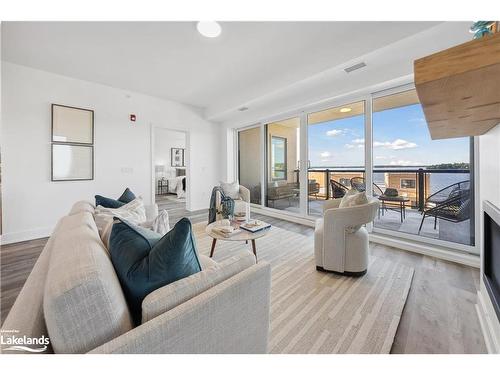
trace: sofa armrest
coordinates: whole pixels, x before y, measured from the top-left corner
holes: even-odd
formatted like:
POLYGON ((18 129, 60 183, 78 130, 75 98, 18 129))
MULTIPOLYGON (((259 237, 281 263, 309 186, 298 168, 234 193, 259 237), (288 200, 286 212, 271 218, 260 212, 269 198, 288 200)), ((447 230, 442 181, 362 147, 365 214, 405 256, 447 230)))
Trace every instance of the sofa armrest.
POLYGON ((239 187, 239 193, 242 200, 248 203, 250 203, 250 190, 245 187, 241 185, 239 187))
POLYGON ((94 349, 89 353, 245 353, 266 353, 268 341, 270 302, 271 269, 269 263, 261 262, 253 266, 169 311, 94 349))
POLYGON ((330 209, 338 208, 340 204, 342 199, 340 198, 338 199, 333 199, 324 201, 323 206, 323 212, 325 212, 330 209))
POLYGON ((152 292, 145 297, 142 303, 142 323, 148 321, 165 312, 170 310, 196 296, 201 293, 250 267, 256 263, 255 256, 250 252, 242 249, 238 251, 232 256, 219 263, 213 262, 215 266, 211 268, 205 269, 190 276, 164 286, 152 292))
MULTIPOLYGON (((325 226, 331 226, 333 225, 343 227, 362 225, 371 222, 374 218, 379 207, 379 203, 378 199, 371 199, 368 204, 351 207, 339 208, 331 208, 324 211, 325 226)), ((340 199, 336 200, 340 202, 340 199)))

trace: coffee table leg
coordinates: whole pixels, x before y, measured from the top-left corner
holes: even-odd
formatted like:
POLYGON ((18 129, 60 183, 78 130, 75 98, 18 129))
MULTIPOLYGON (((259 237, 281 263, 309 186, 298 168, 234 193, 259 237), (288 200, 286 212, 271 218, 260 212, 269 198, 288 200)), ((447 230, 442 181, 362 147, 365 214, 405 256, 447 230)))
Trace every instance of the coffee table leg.
POLYGON ((215 247, 217 240, 214 238, 213 237, 212 246, 211 244, 210 258, 212 258, 215 248, 215 247))
POLYGON ((257 261, 257 257, 256 246, 255 239, 252 239, 251 241, 252 245, 252 249, 257 261))

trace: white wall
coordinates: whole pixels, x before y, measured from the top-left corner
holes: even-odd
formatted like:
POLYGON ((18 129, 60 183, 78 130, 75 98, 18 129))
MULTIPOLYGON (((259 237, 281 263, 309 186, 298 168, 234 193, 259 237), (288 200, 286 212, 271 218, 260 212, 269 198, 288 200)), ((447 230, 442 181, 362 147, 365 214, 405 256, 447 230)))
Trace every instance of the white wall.
MULTIPOLYGON (((483 272, 484 249, 482 203, 484 200, 488 200, 499 208, 500 206, 500 124, 487 133, 479 137, 479 174, 481 213, 480 217, 481 255, 481 276, 483 272)), ((479 299, 479 303, 484 310, 482 315, 483 325, 488 332, 485 336, 490 335, 490 350, 500 352, 500 323, 497 318, 481 277, 479 299)))
POLYGON ((12 242, 48 235, 60 217, 67 213, 73 203, 81 199, 93 199, 95 193, 117 198, 127 185, 148 202, 152 201, 151 126, 188 131, 190 174, 188 189, 190 193, 190 210, 207 208, 212 187, 217 184, 220 176, 218 166, 220 130, 216 124, 205 121, 195 108, 181 104, 85 81, 70 78, 9 63, 2 62, 2 125, 3 243, 12 242), (50 182, 50 104, 54 103, 93 109, 95 113, 95 177, 94 181, 66 182, 50 182), (134 124, 128 120, 131 113, 137 114, 137 120, 134 124))

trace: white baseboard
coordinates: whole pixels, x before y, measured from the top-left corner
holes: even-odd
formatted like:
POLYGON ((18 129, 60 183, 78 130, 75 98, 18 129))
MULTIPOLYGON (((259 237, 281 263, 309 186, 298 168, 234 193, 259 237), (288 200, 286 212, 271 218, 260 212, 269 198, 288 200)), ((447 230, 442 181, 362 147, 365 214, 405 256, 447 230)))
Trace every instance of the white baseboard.
MULTIPOLYGON (((444 249, 434 246, 422 243, 415 242, 405 239, 400 239, 377 233, 370 233, 370 242, 378 243, 404 250, 418 253, 453 262, 478 268, 480 267, 480 260, 479 256, 462 252, 455 251, 444 249)), ((314 220, 292 215, 289 213, 280 213, 275 210, 251 206, 251 212, 273 217, 292 222, 312 227, 314 228, 315 222, 314 220)))
POLYGON ((39 229, 27 231, 10 233, 5 233, 1 235, 0 239, 0 243, 3 245, 14 243, 31 240, 50 236, 53 228, 39 228, 39 229))
POLYGON ((260 214, 280 219, 287 221, 296 223, 308 226, 314 228, 315 224, 314 220, 309 219, 298 216, 293 215, 289 213, 284 214, 272 209, 261 208, 253 206, 251 206, 251 214, 254 213, 260 214))
POLYGON ((388 246, 421 254, 431 256, 436 258, 454 262, 465 265, 480 268, 480 257, 476 255, 455 251, 440 248, 426 244, 415 242, 411 242, 405 239, 403 240, 375 233, 370 233, 370 241, 388 246))
POLYGON ((480 290, 477 294, 477 298, 478 302, 476 305, 476 309, 487 349, 489 354, 496 354, 500 353, 500 339, 494 334, 495 330, 492 320, 487 308, 485 298, 480 290))

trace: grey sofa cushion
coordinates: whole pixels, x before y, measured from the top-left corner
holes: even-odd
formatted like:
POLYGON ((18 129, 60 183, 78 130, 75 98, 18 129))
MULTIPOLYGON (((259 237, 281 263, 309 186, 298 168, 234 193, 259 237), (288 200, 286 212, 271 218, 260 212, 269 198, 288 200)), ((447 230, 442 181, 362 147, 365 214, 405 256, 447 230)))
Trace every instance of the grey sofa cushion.
POLYGON ((100 239, 94 222, 94 229, 86 225, 86 215, 82 215, 81 225, 55 234, 48 273, 45 287, 43 304, 45 320, 53 349, 55 353, 84 353, 126 332, 132 328, 131 319, 124 296, 110 260, 100 239))
POLYGON ((142 324, 169 310, 183 303, 216 285, 224 281, 250 267, 256 263, 255 256, 251 253, 247 251, 241 251, 220 263, 217 263, 208 268, 203 267, 202 271, 165 286, 154 291, 145 297, 142 303, 142 324))

